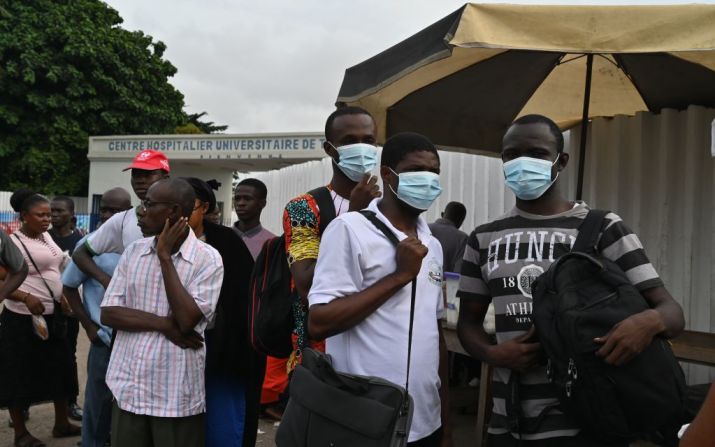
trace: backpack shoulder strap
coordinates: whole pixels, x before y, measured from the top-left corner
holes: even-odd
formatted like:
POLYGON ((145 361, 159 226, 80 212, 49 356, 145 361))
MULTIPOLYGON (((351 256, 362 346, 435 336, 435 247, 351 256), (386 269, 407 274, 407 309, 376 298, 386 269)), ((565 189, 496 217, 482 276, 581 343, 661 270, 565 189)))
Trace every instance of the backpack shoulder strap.
POLYGON ((323 186, 312 190, 307 193, 315 199, 318 206, 320 215, 319 216, 319 234, 322 235, 330 222, 335 219, 336 215, 335 206, 330 191, 327 187, 323 186))
POLYGON ((591 209, 588 213, 584 220, 579 227, 579 232, 573 247, 571 250, 575 252, 596 253, 596 246, 603 222, 606 216, 610 211, 597 209, 591 209))
POLYGON ((378 218, 374 212, 367 210, 362 210, 358 212, 366 218, 386 236, 388 240, 395 245, 399 244, 399 240, 392 230, 390 230, 385 223, 378 218))

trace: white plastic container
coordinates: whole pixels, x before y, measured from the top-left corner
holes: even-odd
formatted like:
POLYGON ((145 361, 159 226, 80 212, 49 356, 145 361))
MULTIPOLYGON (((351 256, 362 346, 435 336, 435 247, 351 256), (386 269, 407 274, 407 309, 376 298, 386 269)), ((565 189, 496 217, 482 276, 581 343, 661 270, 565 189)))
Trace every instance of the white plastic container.
POLYGON ((460 275, 458 273, 448 272, 444 273, 445 286, 446 304, 445 309, 447 325, 448 327, 455 328, 457 324, 459 312, 459 298, 457 297, 457 293, 459 286, 460 275))

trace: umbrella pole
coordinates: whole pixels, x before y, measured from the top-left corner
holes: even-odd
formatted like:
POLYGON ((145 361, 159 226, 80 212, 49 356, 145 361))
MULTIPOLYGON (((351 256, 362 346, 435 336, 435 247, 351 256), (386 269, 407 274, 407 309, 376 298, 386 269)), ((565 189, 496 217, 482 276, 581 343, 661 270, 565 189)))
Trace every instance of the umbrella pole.
POLYGON ((588 131, 589 111, 591 87, 593 60, 593 54, 587 54, 587 61, 586 78, 585 85, 583 110, 581 126, 579 160, 577 186, 576 199, 582 201, 585 164, 587 136, 588 131))

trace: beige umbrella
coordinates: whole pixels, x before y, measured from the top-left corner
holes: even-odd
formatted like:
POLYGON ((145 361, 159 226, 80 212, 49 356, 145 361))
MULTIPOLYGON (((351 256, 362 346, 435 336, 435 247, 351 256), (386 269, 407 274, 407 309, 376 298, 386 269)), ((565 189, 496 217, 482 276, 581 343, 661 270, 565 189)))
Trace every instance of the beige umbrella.
POLYGON ((468 4, 411 37, 347 71, 337 100, 338 104, 360 105, 373 113, 378 123, 380 141, 399 131, 419 131, 445 149, 492 154, 499 153, 502 134, 513 120, 525 114, 538 113, 551 117, 564 129, 579 123, 583 125, 578 193, 580 199, 587 125, 589 118, 649 111, 657 113, 664 108, 684 109, 692 104, 715 108, 715 5, 619 6, 567 6, 484 4, 468 4))

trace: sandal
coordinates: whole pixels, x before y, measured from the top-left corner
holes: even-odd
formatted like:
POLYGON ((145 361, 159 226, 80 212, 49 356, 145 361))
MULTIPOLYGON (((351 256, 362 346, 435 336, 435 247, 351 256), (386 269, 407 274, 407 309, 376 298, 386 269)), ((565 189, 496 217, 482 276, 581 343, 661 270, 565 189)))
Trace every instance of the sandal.
POLYGON ((20 436, 15 438, 14 445, 16 447, 46 447, 46 444, 33 436, 27 431, 20 436))
POLYGON ((79 436, 81 435, 81 427, 73 424, 69 424, 62 428, 55 426, 52 431, 52 436, 55 438, 63 438, 79 436))

